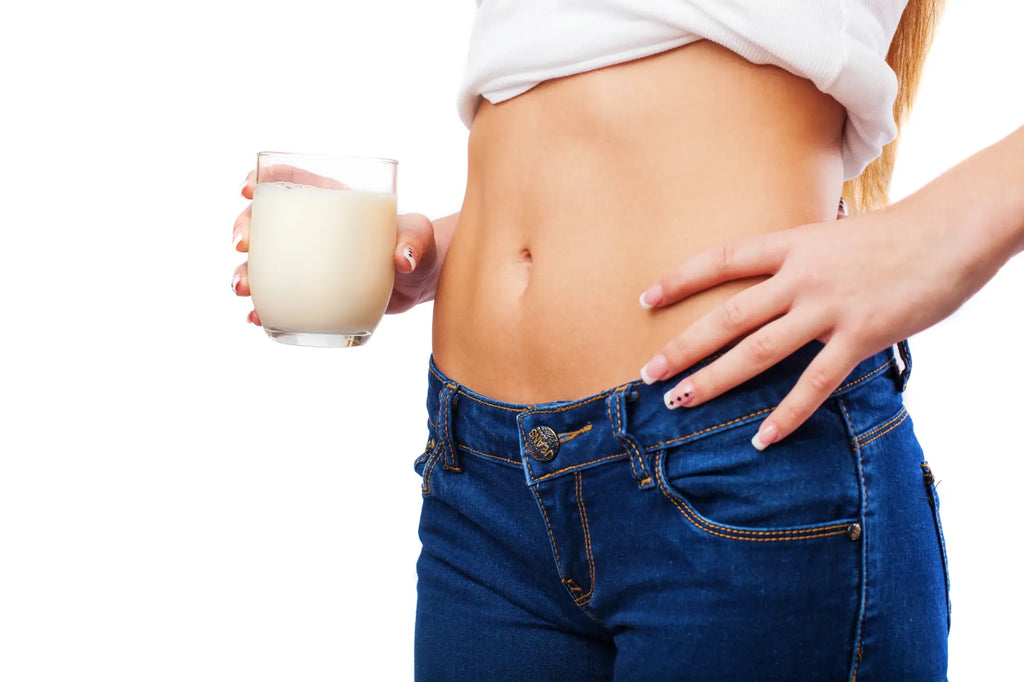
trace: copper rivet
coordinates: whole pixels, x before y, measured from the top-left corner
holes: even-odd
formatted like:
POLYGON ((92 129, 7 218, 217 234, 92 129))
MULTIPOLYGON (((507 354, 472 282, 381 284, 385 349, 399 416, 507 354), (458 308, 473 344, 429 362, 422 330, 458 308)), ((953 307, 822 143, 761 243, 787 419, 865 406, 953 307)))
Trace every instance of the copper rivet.
POLYGON ((853 523, 848 526, 846 533, 849 540, 854 541, 858 540, 860 538, 862 531, 862 526, 858 523, 853 523))

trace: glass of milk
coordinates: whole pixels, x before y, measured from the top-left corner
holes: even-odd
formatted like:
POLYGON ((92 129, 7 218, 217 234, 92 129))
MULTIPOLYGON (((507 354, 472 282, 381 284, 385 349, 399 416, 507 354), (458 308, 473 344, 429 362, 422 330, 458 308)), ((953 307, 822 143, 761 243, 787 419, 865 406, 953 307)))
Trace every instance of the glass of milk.
POLYGON ((257 181, 253 196, 249 248, 248 279, 254 307, 268 336, 280 342, 299 346, 338 347, 358 346, 367 342, 383 317, 391 296, 394 280, 393 254, 397 238, 396 178, 397 162, 391 159, 263 152, 257 157, 257 181))

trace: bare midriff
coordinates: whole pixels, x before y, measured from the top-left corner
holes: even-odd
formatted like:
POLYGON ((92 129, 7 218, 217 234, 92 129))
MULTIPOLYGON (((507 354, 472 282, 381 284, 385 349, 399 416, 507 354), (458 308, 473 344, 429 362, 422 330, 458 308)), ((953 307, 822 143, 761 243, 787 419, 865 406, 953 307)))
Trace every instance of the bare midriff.
POLYGON ((433 311, 432 353, 439 369, 471 390, 506 402, 529 403, 577 399, 638 378, 641 366, 668 341, 732 295, 765 279, 767 275, 722 283, 661 309, 645 310, 638 303, 639 294, 689 256, 738 237, 835 219, 842 183, 841 135, 846 110, 808 81, 775 66, 753 64, 713 42, 702 40, 669 52, 544 83, 497 106, 482 100, 469 135, 468 181, 462 210, 440 275, 433 311))

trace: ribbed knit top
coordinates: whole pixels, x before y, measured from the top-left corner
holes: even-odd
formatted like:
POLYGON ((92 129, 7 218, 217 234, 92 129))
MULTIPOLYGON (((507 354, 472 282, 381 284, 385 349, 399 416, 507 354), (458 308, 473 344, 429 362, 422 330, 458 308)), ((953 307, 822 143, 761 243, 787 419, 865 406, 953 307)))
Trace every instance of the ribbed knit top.
POLYGON ((458 100, 459 116, 470 127, 481 96, 495 104, 510 99, 549 79, 566 76, 662 52, 704 38, 720 44, 756 64, 772 64, 806 78, 845 107, 848 114, 843 134, 844 181, 858 176, 897 134, 893 113, 897 84, 895 75, 884 59, 907 0, 477 0, 478 7, 472 28, 468 57, 458 100))

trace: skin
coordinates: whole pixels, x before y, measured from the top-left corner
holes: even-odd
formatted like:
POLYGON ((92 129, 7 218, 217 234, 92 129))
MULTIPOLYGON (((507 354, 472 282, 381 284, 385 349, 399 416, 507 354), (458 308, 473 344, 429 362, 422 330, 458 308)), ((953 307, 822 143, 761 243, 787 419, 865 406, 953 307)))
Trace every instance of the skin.
MULTIPOLYGON (((419 214, 400 215, 391 314, 434 299, 433 356, 443 372, 480 393, 515 403, 577 398, 635 378, 668 379, 727 344, 735 344, 718 359, 668 389, 666 396, 685 408, 706 402, 770 367, 813 338, 826 344, 785 398, 761 424, 754 448, 782 440, 801 425, 861 360, 946 318, 1024 247, 1024 128, 974 155, 913 194, 889 207, 835 222, 835 204, 842 186, 840 144, 844 110, 810 83, 775 67, 754 65, 706 40, 667 53, 543 84, 498 106, 482 103, 471 130, 468 182, 462 213, 432 221, 419 214)), ((234 223, 235 249, 247 251, 250 212, 247 208, 234 223)), ((232 288, 248 296, 246 265, 237 267, 232 288)), ((241 193, 251 200, 254 178, 251 173, 241 193)))

